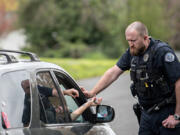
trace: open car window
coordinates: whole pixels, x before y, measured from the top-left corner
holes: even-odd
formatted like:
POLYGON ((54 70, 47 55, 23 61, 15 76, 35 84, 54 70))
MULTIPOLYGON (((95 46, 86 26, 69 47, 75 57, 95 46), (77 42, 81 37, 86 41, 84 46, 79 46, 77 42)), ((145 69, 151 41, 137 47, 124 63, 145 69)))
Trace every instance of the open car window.
MULTIPOLYGON (((59 86, 61 89, 63 91, 73 88, 71 84, 71 82, 64 74, 59 72, 55 72, 55 75, 58 81, 59 85, 59 86)), ((65 98, 68 109, 69 115, 79 107, 77 100, 71 97, 72 96, 66 96, 65 94, 65 98)), ((83 115, 80 115, 78 118, 73 121, 74 122, 85 122, 85 118, 84 120, 83 115)))
POLYGON ((37 85, 38 93, 40 109, 40 119, 43 123, 48 124, 55 124, 62 123, 66 122, 66 115, 65 113, 63 104, 60 99, 59 94, 60 94, 56 87, 52 77, 48 71, 44 71, 46 72, 41 72, 37 73, 36 79, 37 81, 37 85))

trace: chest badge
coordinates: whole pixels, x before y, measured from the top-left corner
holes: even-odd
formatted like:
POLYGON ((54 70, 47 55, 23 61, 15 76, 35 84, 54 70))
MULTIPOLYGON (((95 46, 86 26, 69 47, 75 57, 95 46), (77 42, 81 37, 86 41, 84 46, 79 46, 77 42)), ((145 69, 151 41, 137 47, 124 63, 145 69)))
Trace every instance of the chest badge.
POLYGON ((149 58, 149 54, 147 53, 145 54, 144 54, 143 58, 144 62, 147 62, 149 58))

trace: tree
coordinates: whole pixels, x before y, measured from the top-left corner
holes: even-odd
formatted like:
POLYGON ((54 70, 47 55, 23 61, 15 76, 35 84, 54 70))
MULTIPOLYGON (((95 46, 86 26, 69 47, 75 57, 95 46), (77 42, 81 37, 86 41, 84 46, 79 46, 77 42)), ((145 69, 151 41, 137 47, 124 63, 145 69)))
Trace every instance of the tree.
POLYGON ((169 41, 173 46, 173 48, 180 50, 180 44, 179 46, 180 40, 180 32, 179 34, 180 28, 180 13, 179 15, 180 11, 180 1, 178 0, 170 0, 166 1, 166 9, 170 9, 171 10, 167 10, 166 13, 167 18, 169 25, 170 28, 172 32, 171 36, 169 37, 169 41))
POLYGON ((166 19, 165 13, 165 3, 161 0, 153 0, 149 1, 145 0, 140 0, 136 1, 128 0, 128 10, 127 15, 128 17, 127 22, 129 23, 138 20, 142 22, 147 25, 149 31, 149 35, 153 36, 152 37, 167 41, 171 33, 170 33, 166 31, 170 31, 170 30, 168 26, 168 23, 166 19))
POLYGON ((137 20, 141 21, 146 24, 149 30, 150 35, 156 38, 167 41, 171 35, 170 29, 168 26, 168 21, 166 21, 165 8, 166 7, 162 0, 153 0, 149 1, 145 0, 140 0, 136 1, 130 0, 119 0, 115 1, 107 0, 102 1, 92 0, 78 0, 80 1, 68 0, 22 0, 21 7, 19 14, 20 25, 26 30, 26 34, 28 37, 29 45, 28 49, 37 53, 41 56, 64 57, 82 57, 89 52, 93 53, 98 51, 104 54, 108 57, 115 58, 119 57, 128 45, 127 46, 127 41, 125 41, 124 31, 128 24, 132 22, 137 20))
MULTIPOLYGON (((73 51, 77 52, 82 52, 98 50, 103 52, 110 57, 115 57, 119 56, 123 44, 119 37, 121 27, 123 23, 120 25, 118 24, 118 20, 123 20, 119 14, 116 14, 117 8, 112 7, 116 4, 110 1, 82 0, 78 1, 70 0, 69 1, 65 0, 45 0, 26 0, 22 5, 20 12, 19 10, 20 18, 20 25, 24 27, 30 44, 29 49, 37 53, 41 56, 46 55, 51 55, 55 52, 61 56, 71 56, 71 53, 76 54, 73 51), (73 52, 69 51, 70 48, 73 52), (120 43, 122 46, 119 46, 120 43), (55 51, 48 51, 53 50, 55 51)), ((122 8, 119 9, 122 10, 122 8)))
POLYGON ((15 21, 16 15, 15 17, 14 11, 16 11, 18 6, 18 4, 16 0, 0 0, 0 35, 2 35, 10 30, 12 27, 13 22, 15 22, 15 21))

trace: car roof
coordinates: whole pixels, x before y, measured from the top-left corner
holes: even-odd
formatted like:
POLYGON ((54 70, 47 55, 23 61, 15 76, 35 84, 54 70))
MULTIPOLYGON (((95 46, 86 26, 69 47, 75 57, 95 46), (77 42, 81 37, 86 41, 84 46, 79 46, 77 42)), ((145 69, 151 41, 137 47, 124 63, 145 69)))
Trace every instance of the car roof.
POLYGON ((54 64, 46 62, 41 62, 43 61, 37 62, 23 62, 19 61, 21 62, 6 64, 1 64, 0 66, 0 70, 9 69, 15 69, 19 70, 22 69, 32 69, 47 68, 54 68, 62 70, 64 70, 63 68, 54 64))
POLYGON ((28 70, 45 69, 51 69, 51 68, 60 70, 67 73, 68 74, 63 68, 55 64, 47 62, 40 61, 40 60, 37 56, 36 54, 28 52, 21 51, 7 50, 0 50, 0 55, 4 55, 2 56, 6 57, 6 61, 5 61, 1 63, 0 64, 0 74, 10 71, 21 70, 28 70), (31 58, 29 60, 17 59, 18 58, 14 56, 16 55, 12 55, 8 53, 20 54, 24 54, 31 58))

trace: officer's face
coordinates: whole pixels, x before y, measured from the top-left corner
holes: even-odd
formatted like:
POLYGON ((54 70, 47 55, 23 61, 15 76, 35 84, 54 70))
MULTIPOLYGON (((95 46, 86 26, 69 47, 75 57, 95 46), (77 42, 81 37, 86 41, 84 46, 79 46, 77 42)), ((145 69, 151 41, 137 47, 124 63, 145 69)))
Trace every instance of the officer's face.
POLYGON ((125 35, 126 37, 126 41, 127 39, 130 49, 130 51, 131 55, 136 56, 137 56, 143 53, 144 52, 146 47, 145 48, 144 37, 140 36, 138 32, 135 30, 129 30, 131 31, 127 31, 125 35))

